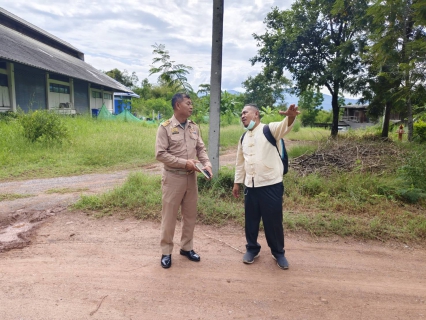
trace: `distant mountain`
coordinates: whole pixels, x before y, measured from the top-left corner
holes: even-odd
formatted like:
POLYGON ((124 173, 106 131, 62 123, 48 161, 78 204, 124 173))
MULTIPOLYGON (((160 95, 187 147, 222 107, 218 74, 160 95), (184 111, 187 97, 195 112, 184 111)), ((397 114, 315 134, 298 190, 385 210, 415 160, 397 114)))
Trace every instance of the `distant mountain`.
POLYGON ((238 95, 242 93, 241 92, 234 90, 226 90, 227 92, 234 95, 238 95))
MULTIPOLYGON (((332 96, 331 96, 327 94, 323 94, 324 99, 322 104, 323 110, 328 111, 332 110, 332 104, 331 106, 332 100, 332 96)), ((287 94, 285 94, 285 101, 288 105, 295 104, 297 105, 299 98, 299 97, 293 95, 287 94)), ((357 104, 358 99, 355 99, 345 98, 345 103, 348 104, 357 104)))

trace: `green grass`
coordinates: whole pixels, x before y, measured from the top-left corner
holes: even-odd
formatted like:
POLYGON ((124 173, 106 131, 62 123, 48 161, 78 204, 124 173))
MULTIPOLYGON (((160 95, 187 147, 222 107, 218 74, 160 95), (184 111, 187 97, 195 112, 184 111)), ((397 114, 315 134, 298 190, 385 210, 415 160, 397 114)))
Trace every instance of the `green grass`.
MULTIPOLYGON (((0 169, 0 181, 34 178, 41 178, 76 175, 82 174, 140 167, 147 164, 155 162, 155 141, 157 126, 144 124, 103 120, 98 120, 88 117, 64 117, 63 120, 68 130, 70 138, 66 140, 61 144, 57 143, 30 142, 24 138, 23 131, 17 120, 0 121, 0 151, 0 161, 2 165, 0 169)), ((231 125, 220 128, 220 149, 224 150, 230 147, 236 146, 244 130, 241 125, 231 125)), ((290 133, 286 138, 300 140, 318 140, 329 134, 327 130, 302 128, 296 133, 290 133)), ((209 126, 202 124, 201 129, 202 138, 208 148, 209 126)))
POLYGON ((47 194, 55 194, 53 193, 64 194, 71 193, 88 191, 90 189, 88 188, 53 188, 46 191, 44 192, 47 194))
POLYGON ((330 136, 330 130, 328 130, 321 128, 308 128, 302 127, 296 132, 291 130, 289 134, 285 136, 285 139, 293 140, 298 141, 320 141, 330 136))
POLYGON ((29 194, 0 194, 0 201, 9 201, 22 198, 32 197, 35 195, 29 194))
MULTIPOLYGON (((103 194, 99 195, 82 196, 80 200, 73 205, 74 209, 86 210, 94 212, 95 216, 107 216, 116 213, 120 215, 131 215, 139 219, 148 219, 161 220, 161 177, 137 173, 131 173, 123 185, 103 194)), ((235 200, 231 197, 231 193, 233 182, 233 170, 224 168, 218 178, 211 181, 206 180, 201 174, 198 177, 199 190, 198 213, 198 222, 208 224, 222 225, 230 221, 234 221, 242 224, 244 216, 240 201, 235 200)))
POLYGON ((8 180, 26 178, 65 176, 127 168, 137 167, 154 162, 154 146, 157 126, 146 127, 139 123, 127 123, 111 121, 100 121, 86 117, 64 118, 66 126, 69 130, 71 138, 62 144, 31 143, 24 138, 20 127, 17 121, 7 123, 0 121, 0 150, 4 151, 0 155, 0 161, 2 165, 0 169, 0 180, 8 180))
MULTIPOLYGON (((389 142, 404 155, 403 162, 393 161, 390 167, 378 173, 364 173, 359 171, 334 173, 328 176, 313 174, 302 177, 292 170, 285 176, 284 224, 286 229, 307 231, 316 236, 338 235, 369 239, 408 241, 426 241, 426 195, 424 181, 426 181, 425 145, 389 142)), ((0 171, 0 180, 62 176, 134 168, 155 162, 154 149, 157 126, 148 127, 138 123, 127 123, 97 120, 83 117, 63 118, 72 138, 62 144, 30 143, 23 137, 22 130, 16 121, 0 122, 0 160, 2 164, 0 171)), ((126 216, 130 215, 142 219, 160 220, 161 204, 161 177, 137 173, 131 174, 123 185, 103 194, 92 196, 83 196, 73 208, 90 211, 97 216, 113 215, 126 216)), ((198 218, 200 223, 222 225, 231 222, 242 226, 244 222, 244 212, 242 198, 234 199, 231 195, 233 183, 233 169, 223 167, 217 178, 209 182, 199 175, 199 185, 198 218)), ((326 143, 330 131, 322 129, 301 128, 296 132, 291 132, 285 139, 296 141, 289 150, 290 159, 313 152, 326 143)), ((221 126, 220 145, 222 150, 236 146, 244 130, 240 125, 221 126)), ((361 135, 373 138, 372 131, 360 132, 348 132, 345 136, 349 143, 359 140, 361 135)), ((85 190, 64 188, 47 190, 47 193, 83 192, 85 190)), ((208 144, 208 125, 201 125, 203 141, 208 144)), ((8 200, 29 195, 3 195, 0 200, 8 200)))
MULTIPOLYGON (((383 177, 373 177, 367 180, 357 173, 352 176, 335 176, 328 179, 317 176, 299 177, 293 172, 284 177, 285 188, 284 207, 284 225, 287 230, 306 231, 315 236, 349 236, 361 239, 394 240, 405 242, 426 240, 426 227, 425 202, 414 205, 399 202, 390 194, 383 194, 381 187, 392 182, 383 177)), ((136 173, 130 175, 124 184, 104 194, 93 196, 84 196, 75 204, 74 208, 91 212, 98 217, 115 214, 122 216, 134 216, 139 219, 148 219, 161 220, 161 177, 136 173)), ((229 223, 244 225, 243 195, 237 200, 231 196, 234 172, 231 168, 223 167, 218 178, 208 182, 199 174, 198 222, 205 224, 222 225, 229 223)))

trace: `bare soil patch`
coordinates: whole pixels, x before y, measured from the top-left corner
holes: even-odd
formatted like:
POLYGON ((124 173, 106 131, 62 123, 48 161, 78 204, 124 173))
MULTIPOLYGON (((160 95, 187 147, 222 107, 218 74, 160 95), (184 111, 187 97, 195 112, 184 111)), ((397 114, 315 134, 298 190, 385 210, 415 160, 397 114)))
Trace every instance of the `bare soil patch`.
MULTIPOLYGON (((279 269, 271 257, 263 234, 260 235, 261 255, 252 265, 242 264, 242 254, 245 250, 244 229, 231 225, 220 228, 198 225, 195 232, 195 249, 201 256, 201 263, 195 263, 179 255, 179 246, 175 245, 172 268, 165 270, 160 267, 159 223, 128 218, 123 220, 113 217, 97 219, 82 212, 69 212, 66 207, 84 194, 103 192, 123 182, 130 172, 122 171, 117 173, 88 175, 74 177, 0 183, 0 193, 35 195, 31 197, 0 202, 0 319, 160 319, 164 318, 187 319, 426 319, 426 249, 398 244, 354 241, 340 238, 315 239, 301 233, 286 233, 286 255, 290 263, 290 269, 286 271, 279 269), (65 193, 47 193, 45 191, 63 188, 86 191, 65 193)), ((220 157, 221 165, 233 165, 235 158, 235 148, 220 157)), ((159 173, 159 164, 141 169, 147 172, 159 173)), ((179 225, 176 230, 175 241, 180 239, 179 225)))

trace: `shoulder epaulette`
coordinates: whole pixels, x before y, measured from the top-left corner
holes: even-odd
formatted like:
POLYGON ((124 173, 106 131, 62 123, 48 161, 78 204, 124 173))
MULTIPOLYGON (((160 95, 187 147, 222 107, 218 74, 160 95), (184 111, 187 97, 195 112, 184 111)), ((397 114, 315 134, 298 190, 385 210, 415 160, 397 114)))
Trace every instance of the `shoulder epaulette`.
POLYGON ((194 121, 189 119, 189 121, 188 119, 189 123, 193 123, 193 124, 197 125, 194 121))
POLYGON ((169 119, 165 121, 160 124, 165 127, 169 125, 171 122, 171 120, 169 119))

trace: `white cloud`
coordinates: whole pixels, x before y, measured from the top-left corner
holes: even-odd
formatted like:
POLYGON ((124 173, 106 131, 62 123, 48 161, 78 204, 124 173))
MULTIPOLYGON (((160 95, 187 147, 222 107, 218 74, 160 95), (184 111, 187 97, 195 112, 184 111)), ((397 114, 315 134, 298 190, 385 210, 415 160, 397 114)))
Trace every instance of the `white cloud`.
MULTIPOLYGON (((140 80, 147 78, 152 60, 152 45, 156 43, 165 45, 173 61, 194 67, 188 78, 193 88, 197 89, 199 84, 210 82, 212 15, 213 8, 211 0, 149 0, 139 1, 135 0, 71 1, 35 0, 29 2, 25 0, 13 0, 1 5, 7 10, 46 31, 66 41, 84 52, 86 61, 98 69, 106 71, 115 68, 122 70, 126 69, 129 73, 135 71, 140 80)), ((241 83, 250 75, 254 75, 260 71, 261 65, 251 66, 249 59, 255 55, 258 49, 252 33, 262 34, 265 30, 263 20, 272 7, 278 6, 282 9, 288 9, 293 0, 240 0, 238 1, 225 1, 224 16, 222 89, 241 89, 241 83)), ((149 80, 155 83, 156 77, 150 76, 149 80)))

